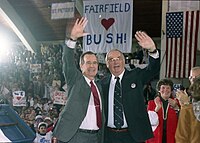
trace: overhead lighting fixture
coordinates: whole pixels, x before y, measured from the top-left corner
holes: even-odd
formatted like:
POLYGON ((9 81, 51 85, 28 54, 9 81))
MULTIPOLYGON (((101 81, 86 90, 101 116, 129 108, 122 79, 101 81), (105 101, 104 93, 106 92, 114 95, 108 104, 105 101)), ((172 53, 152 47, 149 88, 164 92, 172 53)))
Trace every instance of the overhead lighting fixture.
POLYGON ((15 25, 12 21, 2 9, 0 7, 0 13, 8 23, 13 30, 22 42, 25 46, 27 49, 33 53, 34 53, 34 50, 33 49, 27 41, 26 39, 15 25))

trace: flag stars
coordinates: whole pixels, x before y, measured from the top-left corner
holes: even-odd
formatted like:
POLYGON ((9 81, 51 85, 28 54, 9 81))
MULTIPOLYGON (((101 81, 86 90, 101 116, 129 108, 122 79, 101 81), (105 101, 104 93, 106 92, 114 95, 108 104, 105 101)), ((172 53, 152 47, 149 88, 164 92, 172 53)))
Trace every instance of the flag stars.
POLYGON ((182 37, 183 33, 183 12, 174 12, 172 13, 167 13, 166 16, 166 28, 167 38, 175 38, 182 37))

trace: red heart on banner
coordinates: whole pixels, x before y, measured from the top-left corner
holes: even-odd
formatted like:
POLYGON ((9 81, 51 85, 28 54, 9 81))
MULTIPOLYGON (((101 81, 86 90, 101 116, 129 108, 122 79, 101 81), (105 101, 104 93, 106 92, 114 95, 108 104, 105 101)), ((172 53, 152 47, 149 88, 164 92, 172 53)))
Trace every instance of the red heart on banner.
POLYGON ((16 96, 17 100, 20 100, 22 98, 18 96, 17 98, 16 96))
POLYGON ((109 26, 112 26, 115 21, 115 19, 113 18, 109 18, 108 20, 106 19, 102 19, 101 22, 102 26, 103 25, 106 30, 107 30, 111 27, 109 26))

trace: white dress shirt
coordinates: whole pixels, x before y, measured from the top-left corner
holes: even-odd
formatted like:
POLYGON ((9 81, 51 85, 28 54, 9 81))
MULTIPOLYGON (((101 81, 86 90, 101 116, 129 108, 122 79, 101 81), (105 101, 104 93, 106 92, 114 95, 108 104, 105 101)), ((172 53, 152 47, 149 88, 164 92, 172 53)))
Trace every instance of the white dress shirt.
MULTIPOLYGON (((116 128, 114 124, 114 92, 115 84, 117 80, 114 75, 112 75, 109 88, 109 92, 108 107, 108 122, 107 126, 112 128, 116 128)), ((121 127, 124 128, 128 127, 125 117, 124 111, 123 110, 124 125, 121 127)), ((125 70, 118 76, 120 78, 120 82, 121 84, 121 80, 124 74, 125 70)))
MULTIPOLYGON (((89 130, 97 130, 99 129, 97 125, 96 111, 95 107, 94 100, 92 93, 92 91, 90 97, 90 98, 88 106, 87 113, 83 121, 82 122, 81 126, 78 128, 89 130)), ((98 89, 94 81, 93 82, 96 87, 98 94, 100 102, 100 106, 102 110, 102 106, 100 94, 98 89)), ((91 86, 90 81, 92 80, 90 80, 86 77, 84 75, 86 82, 87 82, 89 86, 91 86)))

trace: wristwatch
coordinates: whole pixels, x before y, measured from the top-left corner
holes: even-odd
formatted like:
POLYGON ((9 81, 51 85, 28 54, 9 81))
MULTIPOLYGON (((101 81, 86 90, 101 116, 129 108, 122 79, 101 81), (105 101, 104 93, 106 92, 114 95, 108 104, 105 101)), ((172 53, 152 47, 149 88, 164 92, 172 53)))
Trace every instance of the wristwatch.
POLYGON ((152 50, 154 51, 150 51, 148 52, 152 54, 157 52, 157 49, 152 50))
POLYGON ((76 42, 78 41, 71 38, 68 39, 74 42, 76 42))
POLYGON ((65 41, 69 40, 75 42, 77 42, 77 40, 75 40, 70 37, 67 37, 66 35, 65 40, 65 41))

